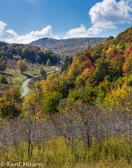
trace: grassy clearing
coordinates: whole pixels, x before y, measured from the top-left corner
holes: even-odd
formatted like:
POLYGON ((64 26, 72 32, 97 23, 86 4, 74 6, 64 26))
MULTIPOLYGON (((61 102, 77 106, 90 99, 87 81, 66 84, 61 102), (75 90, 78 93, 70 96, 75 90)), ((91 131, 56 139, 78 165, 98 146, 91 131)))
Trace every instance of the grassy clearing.
POLYGON ((6 76, 7 76, 10 86, 11 87, 18 87, 20 88, 20 92, 22 95, 23 91, 23 87, 22 87, 24 82, 29 78, 31 78, 39 74, 40 74, 39 71, 40 67, 44 68, 46 72, 49 72, 54 70, 58 67, 54 66, 50 66, 48 67, 43 65, 35 64, 29 64, 28 67, 29 67, 28 71, 27 71, 22 74, 21 73, 20 71, 16 69, 15 64, 13 68, 10 68, 12 67, 6 69, 3 74, 6 76))

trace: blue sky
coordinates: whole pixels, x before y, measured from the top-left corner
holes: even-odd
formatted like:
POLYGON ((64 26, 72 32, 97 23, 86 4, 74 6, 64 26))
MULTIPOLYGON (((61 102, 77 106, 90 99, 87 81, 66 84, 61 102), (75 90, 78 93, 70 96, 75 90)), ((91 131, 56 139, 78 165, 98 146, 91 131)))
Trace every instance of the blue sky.
POLYGON ((132 25, 132 0, 0 0, 0 41, 4 41, 12 43, 29 43, 40 38, 47 37, 57 38, 61 39, 65 38, 88 37, 106 37, 111 35, 115 36, 122 31, 123 31, 132 25))

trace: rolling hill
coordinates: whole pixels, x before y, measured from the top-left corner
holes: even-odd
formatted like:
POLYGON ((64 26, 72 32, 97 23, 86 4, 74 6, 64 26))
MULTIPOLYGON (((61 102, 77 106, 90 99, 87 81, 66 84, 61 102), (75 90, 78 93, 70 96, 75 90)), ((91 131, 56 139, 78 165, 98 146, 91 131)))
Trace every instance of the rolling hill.
POLYGON ((59 56, 54 53, 53 52, 46 49, 41 49, 38 47, 33 46, 24 44, 11 44, 3 42, 0 42, 0 60, 2 60, 4 61, 8 59, 15 59, 13 60, 25 59, 29 62, 34 63, 46 64, 46 63, 48 59, 50 60, 52 65, 56 65, 59 61, 60 60, 59 56))
POLYGON ((41 48, 43 49, 47 49, 52 51, 56 53, 61 55, 62 56, 68 55, 69 56, 74 56, 75 53, 79 51, 83 51, 85 49, 90 48, 96 45, 96 44, 100 44, 106 40, 106 38, 79 38, 63 39, 59 40, 50 38, 44 38, 40 39, 36 41, 31 42, 30 45, 36 46, 41 48))

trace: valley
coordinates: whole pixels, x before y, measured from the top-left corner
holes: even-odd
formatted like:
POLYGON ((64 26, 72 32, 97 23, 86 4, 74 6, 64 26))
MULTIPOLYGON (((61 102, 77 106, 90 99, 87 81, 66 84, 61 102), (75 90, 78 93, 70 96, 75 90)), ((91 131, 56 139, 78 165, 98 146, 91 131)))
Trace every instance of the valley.
MULTIPOLYGON (((89 167, 94 168, 117 168, 132 167, 132 78, 132 27, 129 28, 115 37, 109 37, 93 47, 87 47, 81 51, 76 52, 73 56, 62 49, 60 55, 49 50, 29 45, 19 44, 11 44, 0 42, 0 162, 6 163, 9 162, 16 164, 20 162, 34 163, 41 163, 44 168, 74 168, 85 168, 89 167), (30 89, 26 87, 30 83, 32 78, 36 79, 30 86, 30 89), (37 80, 36 76, 42 76, 42 79, 37 80), (64 60, 60 59, 64 56, 64 60)), ((52 39, 40 39, 40 41, 46 40, 50 41, 52 39)), ((49 46, 49 42, 46 44, 49 46)))

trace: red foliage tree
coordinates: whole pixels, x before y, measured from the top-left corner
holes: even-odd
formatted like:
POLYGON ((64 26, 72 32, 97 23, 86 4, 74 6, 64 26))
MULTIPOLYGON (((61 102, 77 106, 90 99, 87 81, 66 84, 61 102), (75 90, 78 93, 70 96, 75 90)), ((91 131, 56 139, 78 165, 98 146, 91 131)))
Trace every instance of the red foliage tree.
POLYGON ((89 68, 90 69, 94 68, 94 67, 91 60, 87 57, 83 57, 85 61, 83 63, 83 69, 89 68))

